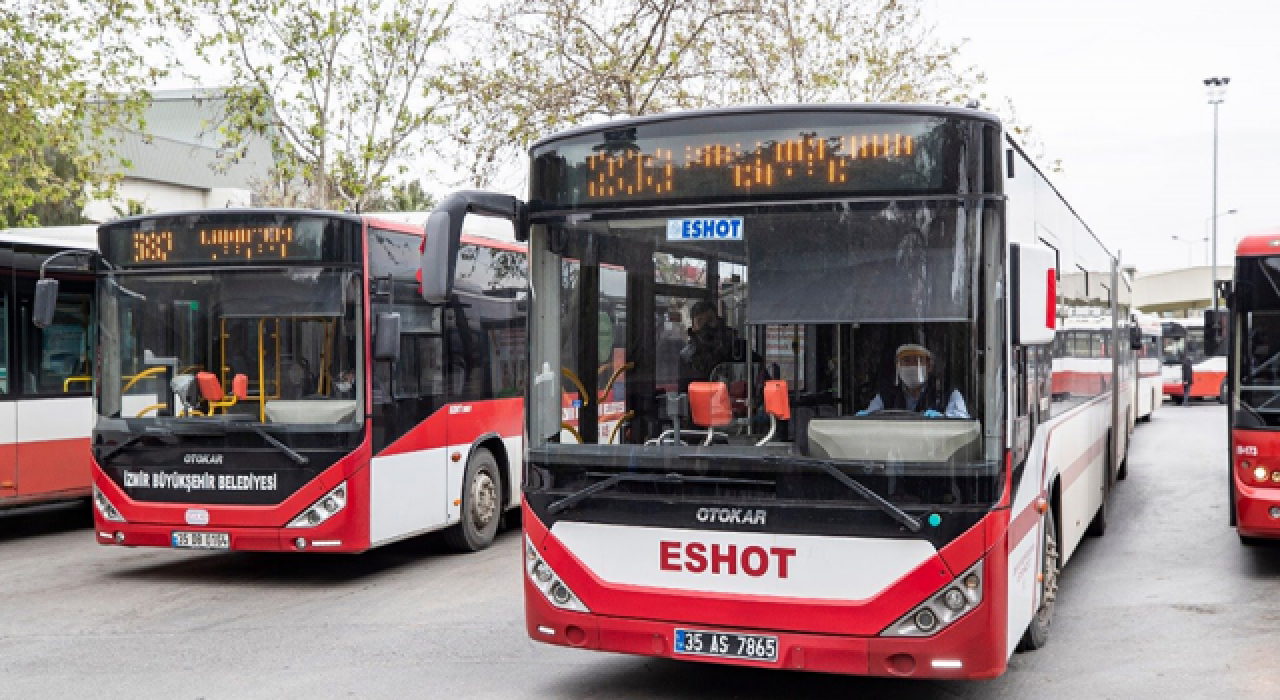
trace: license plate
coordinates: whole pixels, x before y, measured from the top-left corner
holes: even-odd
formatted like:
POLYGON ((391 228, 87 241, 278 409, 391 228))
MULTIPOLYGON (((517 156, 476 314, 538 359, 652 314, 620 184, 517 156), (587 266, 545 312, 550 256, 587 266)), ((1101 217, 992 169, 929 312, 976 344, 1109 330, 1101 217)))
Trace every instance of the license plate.
POLYGON ((743 659, 757 661, 777 662, 778 657, 778 646, 777 637, 772 636, 680 629, 675 629, 674 651, 678 654, 743 659))
POLYGON ((176 548, 201 549, 216 549, 225 550, 230 549, 230 537, 228 533, 206 532, 171 532, 172 546, 176 548))

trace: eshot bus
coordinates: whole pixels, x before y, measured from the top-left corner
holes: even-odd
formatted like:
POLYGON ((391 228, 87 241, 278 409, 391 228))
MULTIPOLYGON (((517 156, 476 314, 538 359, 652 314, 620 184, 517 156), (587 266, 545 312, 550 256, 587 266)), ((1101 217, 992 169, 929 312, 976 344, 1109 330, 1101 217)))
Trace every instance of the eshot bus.
POLYGON ((92 451, 97 537, 100 544, 224 550, 361 551, 413 535, 447 528, 451 544, 468 551, 490 544, 506 511, 518 506, 526 307, 525 257, 521 246, 463 237, 444 269, 456 276, 455 295, 436 304, 422 300, 417 279, 424 240, 421 228, 363 216, 320 211, 250 209, 201 211, 129 218, 101 226, 97 330, 99 355, 92 451))
POLYGON ((1206 336, 1211 344, 1227 330, 1230 453, 1228 458, 1230 519, 1244 545, 1254 544, 1265 538, 1280 538, 1280 290, 1280 231, 1245 237, 1237 246, 1234 274, 1226 314, 1206 314, 1206 336))
POLYGON ((1090 314, 1109 319, 1112 343, 1129 311, 1115 260, 988 113, 943 107, 831 106, 744 108, 643 117, 566 131, 533 144, 529 204, 493 195, 459 193, 444 204, 451 221, 469 211, 510 216, 529 241, 531 301, 524 493, 526 623, 529 637, 547 644, 738 665, 889 676, 986 678, 1002 674, 1014 648, 1038 648, 1047 642, 1060 572, 1088 529, 1105 530, 1107 496, 1125 451, 1118 352, 1104 380, 1068 397, 1053 397, 1051 345, 1061 318, 1090 314), (611 383, 625 410, 621 428, 604 437, 595 397, 611 383), (566 430, 565 398, 578 406, 576 431, 566 430), (600 313, 610 295, 613 314, 600 313))
POLYGON ((1163 327, 1159 317, 1143 314, 1136 314, 1133 322, 1138 329, 1141 347, 1135 350, 1135 356, 1137 379, 1135 403, 1137 421, 1149 422, 1162 403, 1163 395, 1162 362, 1161 355, 1163 327))
POLYGON ((52 502, 85 499, 90 495, 89 436, 92 422, 91 389, 92 352, 90 327, 94 314, 92 258, 97 244, 93 225, 0 230, 0 509, 52 502), (35 291, 42 268, 46 276, 59 279, 63 287, 53 302, 52 323, 40 330, 31 323, 35 291))
POLYGON ((1184 358, 1189 357, 1192 364, 1192 380, 1188 399, 1213 399, 1225 403, 1226 389, 1227 361, 1220 348, 1207 352, 1203 317, 1189 317, 1163 321, 1162 330, 1163 394, 1180 406, 1184 401, 1184 391, 1182 365, 1184 358))

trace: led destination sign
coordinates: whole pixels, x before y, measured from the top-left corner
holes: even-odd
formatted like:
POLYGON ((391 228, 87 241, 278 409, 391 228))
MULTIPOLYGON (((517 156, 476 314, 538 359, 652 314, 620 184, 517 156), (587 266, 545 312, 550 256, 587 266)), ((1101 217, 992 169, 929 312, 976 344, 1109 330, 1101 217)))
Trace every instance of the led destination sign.
POLYGON ((294 243, 294 230, 292 226, 256 226, 250 227, 213 228, 176 234, 171 230, 137 231, 132 232, 130 262, 136 264, 181 262, 200 262, 270 260, 284 261, 290 259, 290 245, 294 243), (175 238, 177 242, 175 257, 175 238))
POLYGON ((957 189, 967 122, 955 118, 857 113, 800 113, 724 116, 651 123, 584 134, 551 141, 535 149, 532 190, 539 206, 572 207, 612 204, 772 198, 790 195, 843 195, 865 193, 946 193, 957 189))
POLYGON ((112 264, 126 267, 133 266, 308 263, 324 260, 344 263, 357 252, 351 245, 358 233, 359 224, 328 216, 259 214, 244 213, 163 216, 104 227, 101 241, 104 253, 112 264))

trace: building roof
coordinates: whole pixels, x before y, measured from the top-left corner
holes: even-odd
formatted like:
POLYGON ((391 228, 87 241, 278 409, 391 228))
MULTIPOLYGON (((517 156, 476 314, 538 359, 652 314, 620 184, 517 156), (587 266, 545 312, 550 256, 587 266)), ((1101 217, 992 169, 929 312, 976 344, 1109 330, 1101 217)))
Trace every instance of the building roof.
POLYGON ((260 136, 247 136, 245 157, 234 160, 224 157, 220 125, 225 121, 227 101, 221 88, 198 88, 194 89, 155 91, 143 113, 145 132, 113 128, 106 137, 116 139, 117 162, 106 165, 108 172, 130 178, 203 189, 227 188, 252 189, 254 184, 267 178, 274 162, 270 141, 260 136))

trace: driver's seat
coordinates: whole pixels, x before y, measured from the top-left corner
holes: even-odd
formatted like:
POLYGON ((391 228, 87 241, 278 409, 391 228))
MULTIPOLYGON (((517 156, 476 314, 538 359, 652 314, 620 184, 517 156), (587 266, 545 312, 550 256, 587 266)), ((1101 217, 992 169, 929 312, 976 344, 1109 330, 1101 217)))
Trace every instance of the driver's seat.
POLYGON ((212 372, 198 372, 196 378, 201 397, 209 403, 209 411, 208 415, 212 416, 218 409, 222 409, 224 413, 238 402, 238 400, 248 400, 248 377, 242 373, 234 375, 232 383, 232 393, 229 398, 224 392, 221 384, 212 372))

